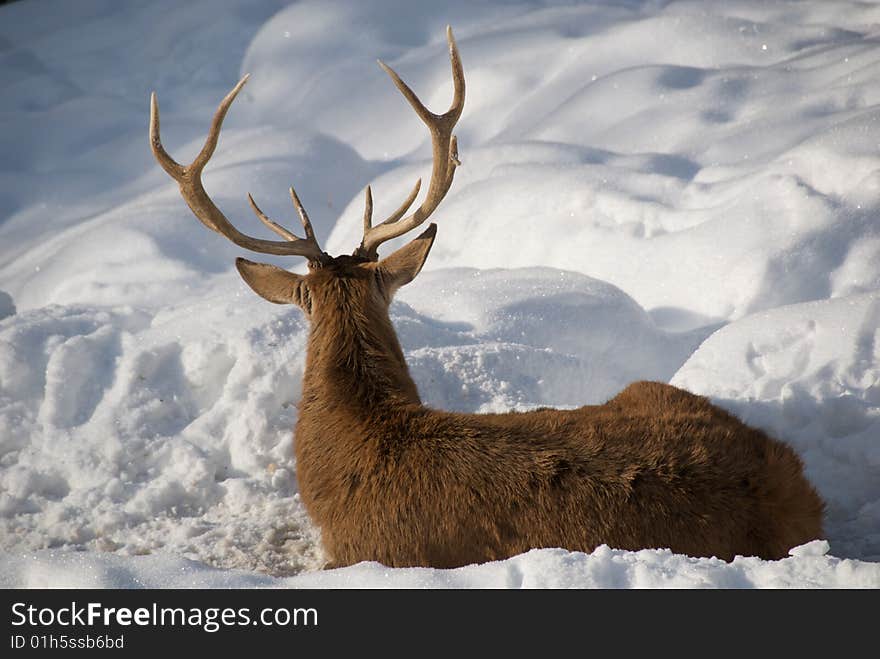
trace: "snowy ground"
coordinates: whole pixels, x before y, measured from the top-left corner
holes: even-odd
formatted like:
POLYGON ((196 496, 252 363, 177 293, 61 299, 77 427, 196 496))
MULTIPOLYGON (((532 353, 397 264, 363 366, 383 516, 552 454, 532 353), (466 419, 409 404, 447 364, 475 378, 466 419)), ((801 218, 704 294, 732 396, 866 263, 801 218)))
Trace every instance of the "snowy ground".
POLYGON ((0 586, 617 587, 880 587, 880 80, 880 3, 738 0, 711 2, 348 2, 42 0, 0 6, 0 495, 0 586), (149 91, 159 92, 164 144, 182 162, 197 151, 216 103, 245 71, 253 77, 232 109, 205 181, 214 198, 245 231, 261 232, 245 203, 250 191, 269 215, 293 221, 285 191, 294 182, 328 252, 350 252, 359 241, 363 187, 372 183, 378 215, 391 210, 430 166, 427 133, 373 60, 380 57, 398 70, 433 108, 445 109, 452 91, 443 28, 455 27, 468 81, 467 105, 458 131, 462 165, 449 196, 434 216, 440 231, 425 270, 391 308, 411 369, 427 404, 457 411, 496 411, 602 402, 633 379, 661 379, 705 395, 795 447, 828 505, 827 540, 804 546, 782 562, 696 560, 662 551, 624 552, 601 547, 590 555, 546 549, 497 563, 451 570, 393 570, 372 564, 323 572, 320 547, 297 496, 291 441, 303 364, 306 324, 296 309, 272 306, 250 293, 231 265, 242 251, 201 227, 150 155, 146 140, 149 91))

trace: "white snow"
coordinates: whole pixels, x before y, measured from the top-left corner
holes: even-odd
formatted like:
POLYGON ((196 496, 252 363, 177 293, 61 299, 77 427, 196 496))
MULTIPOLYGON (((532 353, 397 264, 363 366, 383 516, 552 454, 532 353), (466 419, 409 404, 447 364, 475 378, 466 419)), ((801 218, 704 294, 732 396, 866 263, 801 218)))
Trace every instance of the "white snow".
POLYGON ((108 553, 43 551, 4 558, 0 587, 135 588, 378 588, 789 588, 880 588, 880 576, 875 563, 828 556, 828 544, 820 539, 797 548, 790 557, 772 563, 751 557, 737 557, 730 564, 718 559, 696 559, 662 550, 620 551, 601 545, 590 554, 554 549, 534 550, 507 560, 449 570, 421 568, 391 569, 376 563, 361 563, 351 567, 319 572, 303 572, 295 576, 281 578, 239 570, 221 570, 171 554, 160 553, 148 556, 124 557, 108 553))
MULTIPOLYGON (((0 586, 183 587, 880 587, 880 220, 880 5, 856 2, 745 0, 694 2, 451 2, 216 0, 130 2, 27 0, 0 7, 0 499, 0 586), (458 130, 462 167, 437 213, 438 237, 423 274, 399 293, 391 312, 424 401, 435 407, 477 412, 603 402, 633 379, 660 379, 702 394, 795 447, 828 505, 825 539, 795 549, 784 561, 693 559, 657 549, 631 553, 602 546, 589 555, 557 549, 536 550, 501 562, 450 570, 390 569, 372 563, 323 572, 320 543, 298 498, 292 442, 308 326, 297 310, 268 304, 246 288, 231 265, 241 251, 195 221, 147 147, 148 93, 159 94, 164 145, 181 162, 197 153, 215 105, 245 71, 252 77, 233 107, 205 180, 208 191, 243 230, 264 235, 245 204, 250 191, 269 215, 293 227, 286 188, 294 183, 328 252, 348 253, 359 243, 363 187, 372 184, 377 216, 390 212, 431 165, 427 132, 374 61, 379 57, 401 72, 433 110, 444 110, 452 93, 443 27, 455 28, 468 82, 467 103, 458 130)), ((294 260, 253 257, 297 269, 294 260)))

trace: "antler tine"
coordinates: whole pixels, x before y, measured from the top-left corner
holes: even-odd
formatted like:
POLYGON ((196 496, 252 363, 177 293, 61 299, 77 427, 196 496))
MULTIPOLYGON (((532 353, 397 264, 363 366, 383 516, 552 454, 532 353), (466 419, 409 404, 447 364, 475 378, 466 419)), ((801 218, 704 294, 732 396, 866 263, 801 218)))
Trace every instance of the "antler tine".
POLYGON ((267 217, 257 205, 250 193, 248 193, 248 199, 252 209, 260 221, 271 230, 289 241, 301 240, 297 236, 269 218, 267 217))
POLYGON ((368 185, 365 191, 365 208, 363 218, 363 223, 364 233, 368 232, 372 226, 372 218, 373 204, 371 187, 368 185))
POLYGON ((457 141, 451 133, 462 112, 465 98, 465 81, 462 63, 450 26, 446 26, 452 70, 454 93, 450 108, 443 114, 437 115, 429 111, 406 83, 389 67, 379 60, 380 64, 428 128, 431 133, 433 169, 425 200, 412 214, 401 220, 402 216, 413 202, 418 193, 420 181, 405 204, 383 222, 375 226, 364 225, 364 238, 353 254, 373 260, 378 260, 377 248, 383 243, 407 232, 423 223, 433 212, 445 196, 452 183, 456 167, 460 165, 457 152, 457 141))
POLYGON ((292 195, 306 231, 306 239, 299 238, 265 216, 248 194, 249 201, 257 216, 266 226, 286 239, 285 241, 272 241, 252 237, 238 231, 213 202, 204 189, 201 179, 201 173, 213 154, 217 144, 223 121, 233 101, 248 79, 246 74, 221 101, 213 118, 204 146, 190 165, 184 166, 174 161, 162 146, 159 127, 159 111, 155 91, 151 96, 150 143, 153 154, 161 166, 179 185, 182 197, 197 218, 208 228, 222 235, 237 245, 256 252, 280 255, 302 256, 313 262, 325 263, 329 258, 318 244, 304 210, 292 190, 292 195))
POLYGON ((203 147, 190 166, 189 169, 195 172, 201 172, 204 168, 213 154, 219 139, 220 131, 226 115, 232 103, 249 78, 249 74, 245 74, 241 79, 223 99, 220 103, 216 112, 212 119, 210 129, 203 147))
POLYGON ((306 240, 312 241, 317 245, 315 235, 309 218, 292 185, 289 189, 291 199, 299 216, 306 235, 306 240))
POLYGON ((422 180, 419 178, 411 192, 398 209, 380 224, 392 224, 400 220, 415 200, 420 190, 422 180))
MULTIPOLYGON (((380 224, 392 224, 398 221, 406 212, 412 204, 417 196, 421 185, 421 179, 418 179, 413 189, 398 209, 380 224)), ((373 203, 371 187, 367 186, 365 193, 364 228, 364 234, 366 235, 372 227, 372 219, 373 203)))
POLYGON ((175 180, 180 181, 184 174, 184 168, 171 157, 164 148, 161 142, 160 135, 160 121, 158 105, 156 93, 152 91, 151 96, 150 119, 150 146, 155 158, 166 172, 175 180))

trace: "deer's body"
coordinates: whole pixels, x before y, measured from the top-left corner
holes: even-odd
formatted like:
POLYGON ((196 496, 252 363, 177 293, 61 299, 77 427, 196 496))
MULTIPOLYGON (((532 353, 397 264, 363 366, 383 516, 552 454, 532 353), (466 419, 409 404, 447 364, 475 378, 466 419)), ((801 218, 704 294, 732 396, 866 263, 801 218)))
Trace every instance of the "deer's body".
POLYGON ((800 460, 792 450, 695 395, 663 383, 636 382, 604 405, 506 414, 455 414, 422 406, 388 316, 381 306, 369 303, 369 282, 350 275, 343 286, 327 285, 328 297, 315 306, 295 442, 299 491, 312 519, 321 527, 323 544, 334 566, 372 559, 387 565, 451 567, 508 557, 538 546, 590 551, 600 544, 626 549, 665 548, 694 556, 716 556, 730 561, 737 554, 780 559, 791 547, 821 536, 822 502, 802 475, 800 460))
POLYGON ((201 173, 216 147, 223 119, 246 77, 221 101, 203 150, 188 167, 176 163, 161 146, 155 95, 151 107, 151 149, 162 167, 176 180, 190 209, 208 228, 253 251, 307 257, 310 274, 300 276, 277 267, 238 259, 238 271, 255 292, 273 303, 298 305, 310 319, 311 329, 295 445, 299 491, 310 515, 320 529, 332 566, 372 559, 393 566, 449 567, 508 557, 532 548, 555 547, 589 551, 601 543, 624 549, 665 548, 692 555, 731 559, 738 554, 779 559, 793 546, 821 537, 823 503, 803 475, 801 461, 791 449, 691 393, 660 383, 636 382, 605 404, 566 411, 546 409, 525 413, 473 415, 436 411, 422 405, 387 312, 395 291, 417 276, 434 241, 436 225, 388 256, 379 260, 378 246, 424 223, 449 190, 459 161, 453 129, 461 113, 465 94, 464 72, 452 34, 448 32, 454 87, 453 105, 442 115, 431 114, 392 69, 382 65, 431 132, 433 171, 424 202, 404 218, 419 191, 418 183, 404 204, 382 222, 373 225, 371 191, 367 187, 363 240, 352 256, 332 257, 322 251, 295 191, 289 190, 306 234, 302 239, 271 220, 250 200, 257 217, 284 241, 254 238, 237 230, 214 204, 201 185, 201 173))

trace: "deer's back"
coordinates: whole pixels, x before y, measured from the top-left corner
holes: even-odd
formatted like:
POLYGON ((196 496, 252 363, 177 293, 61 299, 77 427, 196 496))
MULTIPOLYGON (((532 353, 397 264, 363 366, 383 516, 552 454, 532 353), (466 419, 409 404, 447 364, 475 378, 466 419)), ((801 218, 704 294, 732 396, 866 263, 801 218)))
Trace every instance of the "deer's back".
POLYGON ((822 502, 802 475, 802 463, 792 450, 709 403, 706 399, 662 383, 635 383, 604 405, 574 409, 486 415, 455 414, 415 407, 385 420, 383 432, 374 428, 330 463, 310 464, 311 458, 298 451, 301 494, 324 533, 324 542, 338 564, 374 559, 389 565, 430 565, 445 567, 504 558, 540 546, 590 551, 601 543, 625 549, 665 547, 694 556, 716 556, 730 560, 737 554, 779 558, 791 547, 821 535, 822 502), (323 474, 313 484, 311 475, 323 474))

